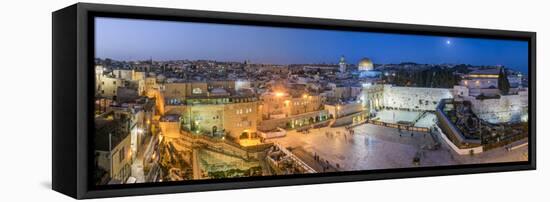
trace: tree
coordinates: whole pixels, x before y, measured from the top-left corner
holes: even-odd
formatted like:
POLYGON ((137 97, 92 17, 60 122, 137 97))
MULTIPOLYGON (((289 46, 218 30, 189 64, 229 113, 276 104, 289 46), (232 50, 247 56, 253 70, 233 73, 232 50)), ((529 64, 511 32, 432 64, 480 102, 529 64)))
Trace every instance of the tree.
POLYGON ((499 76, 498 81, 498 87, 502 95, 505 95, 509 93, 510 85, 507 76, 507 72, 503 69, 505 68, 500 68, 499 76))

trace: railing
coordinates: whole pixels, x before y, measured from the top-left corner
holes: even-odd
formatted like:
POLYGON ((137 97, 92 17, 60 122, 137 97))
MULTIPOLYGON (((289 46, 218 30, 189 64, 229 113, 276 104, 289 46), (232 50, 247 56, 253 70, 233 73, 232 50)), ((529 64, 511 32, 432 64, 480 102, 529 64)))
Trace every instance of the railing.
POLYGON ((402 124, 394 123, 388 123, 380 121, 374 120, 369 119, 367 122, 371 124, 387 127, 394 128, 411 131, 420 132, 430 132, 430 128, 423 127, 419 127, 402 124))
POLYGON ((280 145, 277 143, 273 144, 281 151, 290 158, 297 164, 301 167, 305 169, 306 171, 306 173, 317 173, 317 171, 316 171, 300 159, 297 157, 292 153, 285 148, 280 145))
POLYGON ((436 116, 439 122, 439 126, 447 133, 452 136, 450 140, 455 140, 460 144, 466 143, 469 144, 481 144, 481 140, 479 139, 470 139, 466 138, 462 132, 454 125, 450 119, 445 113, 443 110, 444 105, 448 103, 451 103, 453 101, 450 99, 442 99, 436 108, 436 116))
POLYGON ((446 144, 450 146, 452 150, 456 152, 457 154, 462 155, 475 154, 482 153, 483 151, 483 147, 481 146, 466 148, 460 148, 453 143, 441 129, 439 126, 435 126, 436 129, 440 135, 440 137, 444 140, 446 144))
MULTIPOLYGON (((216 147, 230 147, 229 150, 233 150, 232 153, 234 154, 237 152, 241 152, 244 154, 243 155, 248 153, 251 152, 258 152, 263 151, 273 145, 272 143, 265 143, 257 145, 245 146, 243 146, 235 142, 224 139, 212 138, 202 135, 195 135, 185 132, 181 132, 182 135, 194 141, 195 142, 201 143, 206 145, 210 145, 216 147)), ((228 154, 230 154, 227 152, 223 152, 228 154)), ((215 149, 218 150, 220 149, 215 149)))

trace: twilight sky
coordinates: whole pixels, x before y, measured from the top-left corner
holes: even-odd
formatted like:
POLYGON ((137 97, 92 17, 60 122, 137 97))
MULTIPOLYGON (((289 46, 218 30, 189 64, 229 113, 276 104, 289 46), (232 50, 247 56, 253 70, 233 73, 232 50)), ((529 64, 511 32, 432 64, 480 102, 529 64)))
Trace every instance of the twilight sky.
POLYGON ((142 20, 96 17, 95 44, 95 56, 101 58, 110 58, 118 60, 142 60, 151 58, 155 60, 188 59, 192 60, 201 59, 224 61, 243 61, 247 59, 255 63, 294 64, 299 63, 337 63, 341 55, 345 56, 348 63, 356 64, 362 57, 367 57, 377 64, 411 62, 433 64, 447 63, 481 65, 501 65, 527 73, 528 63, 528 43, 523 41, 499 40, 432 36, 410 35, 343 31, 232 25, 162 21, 152 20, 142 20))

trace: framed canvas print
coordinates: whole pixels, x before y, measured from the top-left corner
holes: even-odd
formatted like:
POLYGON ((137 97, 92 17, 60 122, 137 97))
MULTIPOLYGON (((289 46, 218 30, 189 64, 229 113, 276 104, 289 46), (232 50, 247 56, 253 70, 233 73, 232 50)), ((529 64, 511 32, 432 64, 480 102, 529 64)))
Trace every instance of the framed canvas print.
POLYGON ((535 170, 535 106, 536 34, 531 32, 494 30, 326 19, 78 3, 53 13, 53 189, 76 198, 89 198, 321 183, 524 170, 535 170))

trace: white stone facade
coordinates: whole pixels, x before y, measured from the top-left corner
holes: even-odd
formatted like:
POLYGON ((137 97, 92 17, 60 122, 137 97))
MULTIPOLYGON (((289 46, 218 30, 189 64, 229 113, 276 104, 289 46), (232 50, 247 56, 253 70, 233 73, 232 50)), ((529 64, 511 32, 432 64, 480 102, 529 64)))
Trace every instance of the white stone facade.
POLYGON ((480 118, 488 122, 492 123, 515 122, 525 121, 528 114, 528 91, 519 91, 518 94, 510 95, 502 95, 498 98, 490 99, 485 99, 481 100, 471 96, 464 97, 464 100, 470 101, 472 104, 472 109, 475 114, 480 118))
POLYGON ((383 99, 382 106, 389 107, 401 109, 416 110, 425 111, 434 111, 437 105, 441 99, 453 98, 452 89, 436 88, 403 87, 397 87, 389 85, 385 85, 383 92, 383 99))
POLYGON ((455 86, 453 90, 453 95, 459 100, 469 101, 472 105, 473 112, 480 118, 488 122, 493 123, 514 122, 527 121, 528 111, 528 90, 519 88, 510 89, 511 95, 501 95, 497 89, 469 89, 464 86, 455 86), (477 96, 482 94, 489 96, 493 96, 493 98, 478 99, 477 96), (496 90, 496 92, 492 91, 496 90))

